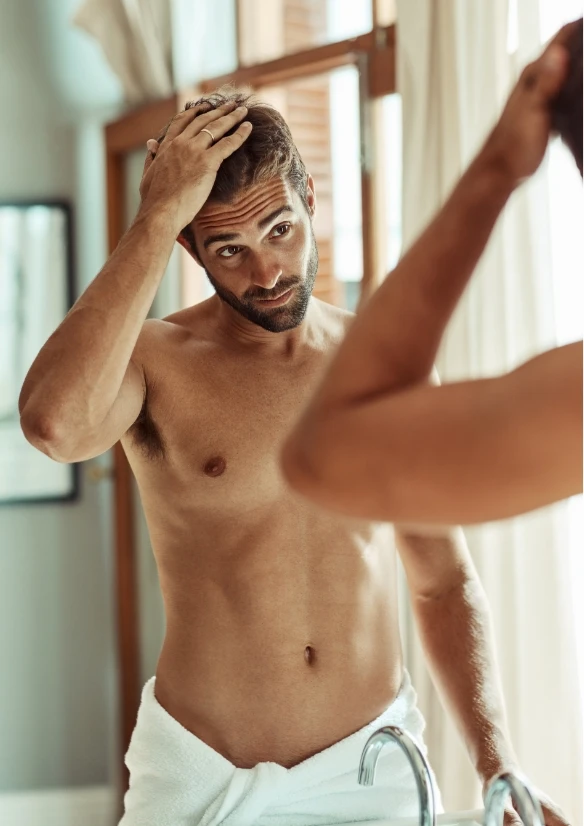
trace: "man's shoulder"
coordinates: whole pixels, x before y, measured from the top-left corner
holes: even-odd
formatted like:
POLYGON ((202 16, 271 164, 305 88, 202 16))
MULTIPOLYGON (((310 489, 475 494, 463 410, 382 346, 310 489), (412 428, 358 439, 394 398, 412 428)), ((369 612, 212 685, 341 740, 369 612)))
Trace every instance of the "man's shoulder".
POLYGON ((191 329, 205 320, 210 318, 214 304, 213 297, 212 297, 187 307, 186 307, 164 317, 161 321, 168 325, 172 325, 178 328, 191 329))
POLYGON ((322 327, 328 338, 335 342, 343 339, 356 314, 346 309, 320 300, 321 299, 313 298, 319 312, 319 320, 322 327))
POLYGON ((141 329, 134 351, 134 359, 151 373, 167 363, 169 357, 174 363, 179 359, 184 347, 188 347, 191 364, 197 352, 197 344, 206 345, 212 337, 209 332, 209 324, 205 323, 209 313, 205 306, 206 302, 201 303, 178 311, 163 318, 152 318, 146 319, 141 329))
POLYGON ((198 327, 209 315, 208 301, 204 301, 197 304, 177 311, 162 318, 147 318, 143 325, 140 336, 145 342, 158 341, 162 338, 184 337, 186 335, 192 336, 197 331, 198 327))

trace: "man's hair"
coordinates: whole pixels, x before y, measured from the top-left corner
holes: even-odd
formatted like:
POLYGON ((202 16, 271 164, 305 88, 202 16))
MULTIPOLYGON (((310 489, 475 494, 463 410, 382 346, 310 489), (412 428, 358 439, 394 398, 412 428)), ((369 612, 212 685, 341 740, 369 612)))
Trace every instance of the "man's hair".
MULTIPOLYGON (((227 86, 195 101, 188 101, 184 110, 203 105, 196 117, 230 102, 249 107, 245 119, 253 125, 252 131, 239 149, 221 163, 208 202, 228 203, 240 193, 255 185, 280 176, 290 183, 306 206, 307 186, 307 173, 288 126, 279 112, 270 105, 257 100, 253 95, 246 91, 227 86)), ((193 230, 190 224, 180 232, 198 257, 193 230)), ((159 143, 163 140, 169 127, 169 123, 158 138, 159 143)), ((227 135, 232 134, 240 126, 239 122, 227 135)))
POLYGON ((552 126, 559 134, 574 156, 581 174, 583 167, 583 22, 581 17, 575 24, 565 44, 570 57, 567 79, 552 105, 552 126))

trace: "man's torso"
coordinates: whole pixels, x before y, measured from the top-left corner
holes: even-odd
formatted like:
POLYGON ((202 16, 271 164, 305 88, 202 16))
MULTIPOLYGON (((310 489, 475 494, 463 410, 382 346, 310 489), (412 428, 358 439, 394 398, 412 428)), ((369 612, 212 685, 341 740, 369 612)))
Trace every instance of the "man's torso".
POLYGON ((149 322, 137 348, 146 373, 147 393, 143 414, 122 441, 138 482, 158 567, 167 620, 166 635, 156 674, 156 699, 183 725, 238 766, 247 768, 267 759, 290 767, 343 738, 379 715, 396 696, 402 676, 396 597, 395 553, 389 526, 352 521, 318 510, 286 488, 279 471, 279 447, 310 394, 347 323, 347 315, 320 303, 312 305, 313 332, 298 353, 266 352, 254 342, 235 341, 216 333, 213 299, 163 322, 149 322))

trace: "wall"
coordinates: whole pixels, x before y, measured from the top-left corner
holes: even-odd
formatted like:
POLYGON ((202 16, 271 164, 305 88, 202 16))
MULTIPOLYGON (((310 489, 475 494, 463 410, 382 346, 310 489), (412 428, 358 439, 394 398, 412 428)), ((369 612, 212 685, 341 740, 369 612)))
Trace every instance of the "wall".
MULTIPOLYGON (((115 768, 116 680, 114 620, 112 609, 111 483, 93 484, 83 468, 80 501, 71 504, 0 507, 0 792, 108 783, 115 768)), ((73 201, 76 236, 76 272, 78 289, 97 273, 105 254, 101 128, 105 113, 119 105, 119 88, 89 38, 68 28, 68 19, 76 0, 0 0, 0 110, 3 118, 0 133, 0 199, 64 197, 73 201)))

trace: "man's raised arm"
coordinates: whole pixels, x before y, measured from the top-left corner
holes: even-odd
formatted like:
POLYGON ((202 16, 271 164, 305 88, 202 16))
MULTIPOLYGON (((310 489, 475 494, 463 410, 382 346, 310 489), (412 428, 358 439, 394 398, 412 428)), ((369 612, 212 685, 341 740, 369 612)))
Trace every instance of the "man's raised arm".
POLYGON ((177 236, 203 205, 212 188, 220 163, 238 148, 250 133, 251 125, 244 123, 230 136, 221 138, 241 121, 247 110, 228 105, 208 113, 195 106, 177 115, 170 125, 156 157, 151 153, 147 157, 140 189, 142 200, 137 217, 102 270, 78 300, 38 354, 27 375, 20 394, 19 407, 23 432, 32 444, 55 460, 63 462, 81 461, 100 454, 117 442, 139 416, 145 393, 144 368, 134 356, 137 341, 169 260, 177 236), (211 146, 209 134, 201 131, 211 122, 216 143, 211 146))
POLYGON ((475 268, 500 213, 516 186, 540 166, 550 135, 550 106, 567 74, 568 54, 563 45, 572 28, 565 27, 537 60, 525 69, 495 129, 436 217, 357 316, 318 393, 283 449, 283 471, 293 487, 324 506, 363 517, 418 523, 469 523, 496 519, 543 505, 581 490, 581 348, 574 344, 500 379, 434 387, 429 384, 435 358, 447 324, 475 268), (528 487, 515 496, 515 486, 528 487), (556 463, 545 465, 551 454, 556 463))

